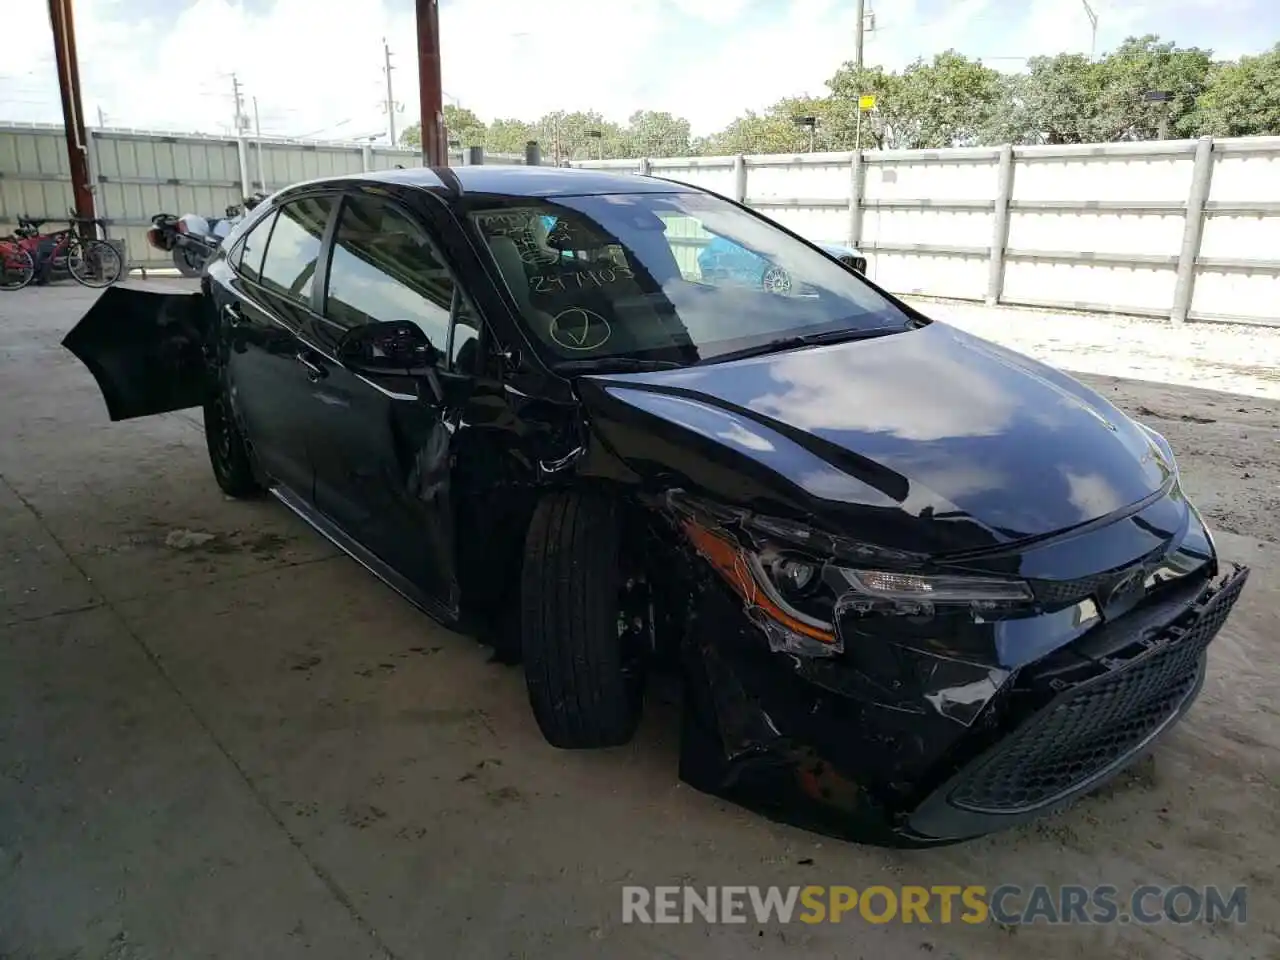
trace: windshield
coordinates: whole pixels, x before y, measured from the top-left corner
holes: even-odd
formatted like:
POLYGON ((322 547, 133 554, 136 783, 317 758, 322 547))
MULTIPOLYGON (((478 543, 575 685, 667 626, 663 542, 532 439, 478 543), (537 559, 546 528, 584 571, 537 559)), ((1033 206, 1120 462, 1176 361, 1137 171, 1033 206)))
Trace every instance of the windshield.
POLYGON ((512 200, 469 213, 534 336, 556 362, 628 359, 696 363, 793 338, 910 329, 911 318, 844 267, 766 222, 719 198, 701 193, 650 193, 512 200))

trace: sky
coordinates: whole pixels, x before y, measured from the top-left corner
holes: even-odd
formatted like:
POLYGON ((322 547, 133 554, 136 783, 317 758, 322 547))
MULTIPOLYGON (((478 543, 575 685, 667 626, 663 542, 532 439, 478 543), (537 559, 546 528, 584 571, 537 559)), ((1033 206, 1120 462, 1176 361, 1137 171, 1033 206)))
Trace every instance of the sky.
MULTIPOLYGON (((535 119, 550 110, 592 109, 622 123, 636 109, 665 110, 690 119, 695 135, 713 132, 747 109, 761 110, 784 96, 824 93, 824 81, 854 53, 855 0, 439 0, 445 100, 470 108, 486 121, 499 117, 535 119)), ((391 48, 397 129, 417 120, 416 45, 411 0, 73 0, 85 112, 89 122, 130 128, 225 133, 233 126, 233 73, 251 117, 256 98, 262 134, 337 139, 370 138, 388 133, 383 41, 391 48)), ((1090 27, 1081 0, 866 0, 876 25, 865 37, 865 62, 896 69, 950 47, 1010 72, 1032 55, 1090 51, 1090 27)), ((1098 16, 1097 52, 1113 48, 1128 35, 1154 33, 1185 46, 1206 46, 1223 58, 1261 52, 1280 40, 1280 4, 1272 0, 1089 0, 1098 16)), ((61 122, 47 5, 39 0, 8 0, 5 15, 5 56, 0 61, 0 122, 61 122)))

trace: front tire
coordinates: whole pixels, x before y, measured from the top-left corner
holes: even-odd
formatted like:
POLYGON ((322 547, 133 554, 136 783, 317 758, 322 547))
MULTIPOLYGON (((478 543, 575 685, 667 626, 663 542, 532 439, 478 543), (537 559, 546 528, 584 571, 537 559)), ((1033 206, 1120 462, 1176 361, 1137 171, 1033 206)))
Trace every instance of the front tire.
POLYGON ((530 702, 541 732, 551 745, 568 750, 622 745, 632 738, 641 717, 646 631, 632 628, 634 619, 624 600, 640 581, 624 572, 621 509, 616 501, 602 494, 560 493, 548 495, 538 504, 526 535, 521 587, 521 626, 524 669, 530 702))
POLYGON ((216 388, 206 400, 204 406, 205 438, 211 464, 218 486, 229 496, 239 499, 253 498, 264 491, 254 475, 248 445, 235 420, 225 384, 219 376, 216 388))

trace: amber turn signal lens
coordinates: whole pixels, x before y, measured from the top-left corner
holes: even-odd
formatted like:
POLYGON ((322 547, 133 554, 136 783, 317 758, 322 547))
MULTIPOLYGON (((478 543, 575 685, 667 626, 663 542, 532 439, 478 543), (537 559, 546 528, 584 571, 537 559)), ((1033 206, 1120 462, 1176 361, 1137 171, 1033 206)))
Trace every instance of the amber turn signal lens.
POLYGON ((687 519, 684 523, 684 530, 691 543, 712 565, 749 608, 756 608, 790 631, 824 643, 834 644, 836 640, 833 630, 820 628, 799 619, 781 607, 769 594, 752 573, 752 565, 745 551, 737 544, 687 519))

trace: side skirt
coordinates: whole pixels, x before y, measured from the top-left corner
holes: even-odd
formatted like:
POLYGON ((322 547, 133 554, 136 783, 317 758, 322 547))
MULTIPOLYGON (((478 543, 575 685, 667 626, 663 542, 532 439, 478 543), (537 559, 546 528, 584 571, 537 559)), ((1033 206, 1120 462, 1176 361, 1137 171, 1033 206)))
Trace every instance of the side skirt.
POLYGON ((445 626, 458 627, 458 617, 450 612, 441 604, 391 567, 289 489, 276 484, 270 487, 268 492, 337 547, 410 603, 445 626))

